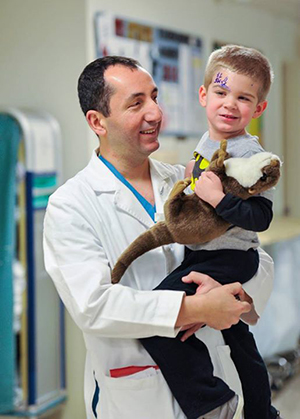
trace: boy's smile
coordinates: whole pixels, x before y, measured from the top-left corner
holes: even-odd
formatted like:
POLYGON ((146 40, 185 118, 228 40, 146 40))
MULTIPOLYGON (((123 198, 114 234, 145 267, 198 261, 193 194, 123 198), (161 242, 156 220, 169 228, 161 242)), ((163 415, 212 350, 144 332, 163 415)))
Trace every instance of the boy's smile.
POLYGON ((200 104, 206 108, 210 138, 218 141, 225 139, 232 138, 244 134, 246 126, 248 125, 252 118, 258 118, 263 112, 267 105, 266 100, 258 104, 258 92, 260 85, 249 77, 226 69, 221 68, 212 76, 212 81, 207 90, 201 85, 199 92, 199 98, 200 104))

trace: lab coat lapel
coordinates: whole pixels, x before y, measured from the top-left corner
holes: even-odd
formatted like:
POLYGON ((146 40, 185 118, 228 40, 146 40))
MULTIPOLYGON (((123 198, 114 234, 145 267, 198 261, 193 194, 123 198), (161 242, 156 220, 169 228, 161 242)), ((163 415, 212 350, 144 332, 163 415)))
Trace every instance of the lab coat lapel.
MULTIPOLYGON (((150 158, 150 171, 155 200, 156 210, 155 221, 159 221, 164 219, 163 208, 165 202, 173 186, 173 184, 170 179, 174 172, 167 166, 155 160, 150 158)), ((116 180, 117 186, 115 197, 115 205, 121 210, 130 214, 149 228, 149 227, 153 226, 154 222, 138 200, 128 188, 120 181, 116 180)))
MULTIPOLYGON (((150 163, 150 167, 151 179, 154 192, 156 211, 156 221, 164 220, 163 207, 165 202, 171 190, 173 185, 169 178, 174 174, 172 170, 153 159, 149 159, 150 163)), ((149 227, 153 226, 154 222, 138 200, 128 188, 120 181, 116 180, 117 186, 115 197, 115 205, 121 210, 130 214, 149 228, 149 227)))
POLYGON ((91 186, 97 194, 108 193, 114 193, 114 204, 118 210, 127 213, 141 222, 148 228, 152 226, 154 223, 150 216, 129 188, 116 178, 112 172, 100 161, 95 152, 94 152, 92 157, 88 166, 87 179, 91 186))
POLYGON ((142 223, 147 227, 150 228, 154 223, 149 215, 142 205, 130 190, 127 186, 126 186, 121 182, 117 180, 118 185, 115 193, 114 200, 115 205, 119 210, 127 213, 138 220, 142 223))
POLYGON ((175 173, 166 166, 164 166, 159 162, 153 159, 150 159, 150 166, 152 183, 154 192, 156 207, 156 221, 164 220, 164 211, 163 209, 165 201, 166 201, 173 186, 173 182, 171 181, 171 177, 175 173))

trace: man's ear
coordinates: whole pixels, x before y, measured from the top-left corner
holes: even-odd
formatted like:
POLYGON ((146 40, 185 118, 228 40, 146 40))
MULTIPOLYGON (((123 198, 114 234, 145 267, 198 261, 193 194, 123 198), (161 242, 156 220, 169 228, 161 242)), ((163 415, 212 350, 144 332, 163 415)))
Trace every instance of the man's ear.
POLYGON ((256 107, 256 109, 254 113, 253 118, 255 119, 259 117, 260 117, 267 107, 268 102, 266 101, 262 101, 264 102, 260 102, 256 107))
POLYGON ((86 114, 86 119, 90 127, 97 135, 99 137, 106 135, 106 119, 103 115, 103 114, 97 111, 93 110, 89 110, 86 114))
POLYGON ((206 89, 203 84, 199 89, 199 103, 202 105, 200 106, 206 107, 206 100, 207 94, 206 89))

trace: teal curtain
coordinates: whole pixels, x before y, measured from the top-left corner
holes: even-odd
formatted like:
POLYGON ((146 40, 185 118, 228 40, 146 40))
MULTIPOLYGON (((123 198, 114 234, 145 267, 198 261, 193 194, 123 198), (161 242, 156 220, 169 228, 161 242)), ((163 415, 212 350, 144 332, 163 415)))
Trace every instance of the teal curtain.
POLYGON ((16 165, 18 157, 18 149, 20 138, 20 131, 17 122, 9 116, 4 114, 0 114, 0 414, 13 409, 13 398, 15 366, 15 340, 13 332, 13 284, 12 265, 15 254, 15 238, 16 234, 15 223, 16 189, 16 165))

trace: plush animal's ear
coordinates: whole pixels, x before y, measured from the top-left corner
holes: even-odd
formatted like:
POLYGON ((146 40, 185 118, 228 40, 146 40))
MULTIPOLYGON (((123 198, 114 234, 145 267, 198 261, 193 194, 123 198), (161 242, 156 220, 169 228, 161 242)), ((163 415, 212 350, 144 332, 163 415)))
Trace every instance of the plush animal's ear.
POLYGON ((248 193, 251 195, 253 195, 257 193, 257 189, 252 187, 248 188, 248 193))
POLYGON ((229 155, 226 150, 227 148, 227 141, 226 139, 222 139, 220 143, 220 147, 218 151, 218 158, 216 162, 217 167, 222 168, 224 165, 224 160, 228 158, 229 155))
POLYGON ((226 160, 229 156, 229 155, 226 150, 227 146, 227 139, 226 141, 225 139, 220 142, 220 148, 214 152, 214 153, 211 159, 211 163, 214 162, 214 167, 217 168, 222 169, 223 171, 224 165, 224 160, 226 160))

